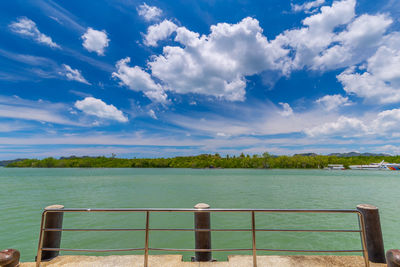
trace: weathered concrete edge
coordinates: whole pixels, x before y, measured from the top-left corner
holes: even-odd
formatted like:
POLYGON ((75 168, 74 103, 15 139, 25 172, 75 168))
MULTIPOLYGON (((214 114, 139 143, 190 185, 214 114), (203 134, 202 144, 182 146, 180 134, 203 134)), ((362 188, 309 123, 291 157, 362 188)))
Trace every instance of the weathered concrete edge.
MULTIPOLYGON (((273 266, 286 267, 321 267, 325 266, 336 267, 351 267, 364 266, 364 259, 360 256, 310 256, 301 255, 297 256, 257 256, 258 267, 269 267, 273 266)), ((143 267, 143 255, 127 255, 119 256, 113 255, 111 256, 60 256, 48 262, 40 264, 44 267, 57 267, 61 266, 66 267, 100 266, 111 267, 118 266, 143 267)), ((229 255, 228 261, 210 262, 182 262, 182 255, 149 255, 149 266, 152 267, 225 267, 244 267, 252 266, 252 256, 248 255, 229 255)), ((20 267, 31 267, 36 266, 34 262, 21 263, 20 267)), ((370 267, 386 267, 386 264, 379 264, 370 262, 370 267)))

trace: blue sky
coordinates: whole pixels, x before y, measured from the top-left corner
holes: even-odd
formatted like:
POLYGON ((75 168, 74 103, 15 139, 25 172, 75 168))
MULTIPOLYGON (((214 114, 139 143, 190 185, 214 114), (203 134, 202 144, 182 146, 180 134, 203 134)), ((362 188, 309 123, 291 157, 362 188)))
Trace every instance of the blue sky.
POLYGON ((276 154, 347 152, 352 151, 400 154, 400 2, 395 0, 371 1, 364 0, 264 1, 224 1, 220 0, 174 1, 99 0, 95 1, 15 0, 0 2, 0 159, 25 157, 36 158, 76 155, 109 156, 114 153, 119 157, 160 157, 206 153, 235 154, 261 154, 266 151, 276 154))

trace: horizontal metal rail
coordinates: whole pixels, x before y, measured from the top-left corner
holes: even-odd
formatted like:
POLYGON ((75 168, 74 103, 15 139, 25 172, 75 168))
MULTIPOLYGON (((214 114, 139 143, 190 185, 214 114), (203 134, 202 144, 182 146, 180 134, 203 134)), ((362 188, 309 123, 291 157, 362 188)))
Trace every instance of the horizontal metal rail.
POLYGON ((179 208, 175 209, 167 208, 125 208, 121 209, 45 209, 42 214, 36 266, 40 266, 42 251, 58 251, 81 252, 115 252, 138 251, 144 251, 145 255, 144 260, 144 266, 148 267, 148 257, 149 251, 164 251, 187 252, 217 252, 240 251, 253 251, 253 266, 257 267, 256 258, 256 251, 282 252, 319 253, 363 253, 365 266, 369 267, 368 254, 365 242, 365 228, 363 215, 357 210, 352 210, 344 209, 340 210, 318 209, 314 210, 306 209, 183 209, 179 208), (342 250, 312 250, 256 248, 256 232, 314 232, 337 233, 360 233, 362 249, 342 250), (252 232, 252 248, 211 249, 194 249, 162 248, 153 248, 149 247, 149 231, 157 231, 210 232, 252 232), (75 231, 81 232, 82 231, 102 232, 113 231, 138 231, 145 232, 145 248, 97 249, 50 248, 43 247, 43 240, 44 232, 56 232, 58 231, 72 232, 75 231), (154 212, 212 212, 251 213, 252 225, 251 229, 244 228, 234 229, 202 229, 180 228, 149 228, 149 221, 150 213, 154 212), (359 229, 355 230, 351 229, 261 229, 255 227, 255 213, 319 213, 342 214, 357 214, 359 222, 359 229), (54 212, 70 213, 79 212, 109 212, 113 213, 118 212, 141 212, 146 214, 145 228, 90 228, 86 229, 82 228, 45 228, 44 224, 47 214, 54 212))
POLYGON ((89 209, 77 208, 68 208, 66 209, 47 209, 43 211, 44 213, 55 212, 62 212, 66 213, 71 212, 148 212, 146 211, 153 212, 258 212, 281 213, 359 213, 359 211, 350 209, 197 209, 189 208, 191 209, 183 208, 118 208, 102 209, 98 208, 94 209, 88 208, 89 209))
MULTIPOLYGON (((160 251, 195 252, 215 252, 236 251, 252 251, 252 249, 241 248, 223 249, 188 249, 166 248, 148 248, 148 250, 153 251, 160 251)), ((57 248, 42 248, 43 251, 72 251, 83 252, 81 251, 90 252, 110 252, 139 251, 144 250, 144 248, 137 248, 115 249, 79 249, 57 248)), ((258 248, 255 250, 260 251, 283 252, 311 252, 330 253, 363 252, 363 250, 311 250, 289 249, 274 249, 258 248)))
POLYGON ((145 249, 143 248, 133 248, 115 249, 77 249, 59 248, 42 248, 43 251, 57 251, 82 252, 117 252, 136 251, 142 251, 145 249))
MULTIPOLYGON (((338 229, 334 230, 328 229, 255 229, 254 231, 259 232, 257 231, 264 232, 335 232, 339 232, 352 233, 350 232, 360 233, 362 230, 354 230, 338 229)), ((243 231, 248 232, 253 230, 251 229, 201 229, 179 228, 149 228, 149 230, 154 231, 178 231, 201 232, 230 232, 243 231)), ((51 232, 55 231, 144 231, 147 229, 141 228, 106 228, 102 229, 84 228, 69 229, 67 228, 44 228, 43 231, 47 231, 51 232)))

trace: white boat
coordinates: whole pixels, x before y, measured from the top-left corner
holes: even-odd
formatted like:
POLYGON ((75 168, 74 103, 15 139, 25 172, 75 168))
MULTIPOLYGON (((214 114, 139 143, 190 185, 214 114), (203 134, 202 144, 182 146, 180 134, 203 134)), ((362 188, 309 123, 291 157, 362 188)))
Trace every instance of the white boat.
POLYGON ((392 170, 396 171, 400 171, 400 164, 398 163, 386 163, 386 162, 382 164, 382 169, 392 170))
POLYGON ((373 163, 366 165, 350 165, 349 168, 353 170, 377 170, 384 169, 386 168, 384 164, 385 162, 383 161, 379 163, 373 163))
POLYGON ((328 166, 323 169, 330 170, 345 170, 345 167, 341 164, 328 164, 328 166))

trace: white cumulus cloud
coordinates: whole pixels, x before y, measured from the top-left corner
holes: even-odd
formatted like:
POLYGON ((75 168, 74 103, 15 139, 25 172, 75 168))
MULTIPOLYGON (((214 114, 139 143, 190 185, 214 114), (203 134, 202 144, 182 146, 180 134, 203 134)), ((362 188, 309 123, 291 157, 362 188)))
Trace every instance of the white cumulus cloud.
POLYGON ((337 121, 333 122, 328 122, 324 124, 314 127, 303 130, 307 135, 312 137, 331 136, 340 136, 344 137, 355 136, 360 136, 365 134, 369 131, 367 127, 362 120, 356 118, 352 118, 344 116, 340 116, 337 121))
POLYGON ((113 105, 109 105, 102 101, 102 100, 91 97, 86 97, 86 98, 80 101, 76 101, 74 106, 78 109, 85 113, 89 115, 95 116, 99 118, 119 121, 120 122, 127 122, 128 118, 119 110, 113 105))
POLYGON ((314 68, 314 58, 318 56, 331 45, 336 35, 333 31, 339 26, 348 24, 355 17, 355 0, 345 0, 341 1, 336 1, 330 6, 325 6, 321 7, 321 11, 304 19, 301 23, 305 26, 299 29, 287 30, 280 34, 271 42, 283 47, 289 47, 294 54, 289 59, 290 69, 301 69, 305 67, 314 68))
POLYGON ((288 103, 286 103, 280 102, 279 105, 281 105, 283 109, 283 110, 279 112, 282 116, 287 117, 293 115, 293 110, 288 103))
POLYGON ((82 46, 90 52, 95 52, 99 55, 104 55, 104 49, 109 46, 109 41, 111 40, 108 39, 106 31, 104 30, 100 31, 92 29, 94 28, 89 27, 86 32, 82 36, 83 42, 82 46))
POLYGON ((349 68, 336 77, 342 83, 345 91, 350 94, 355 94, 360 97, 362 97, 371 102, 386 103, 395 103, 400 102, 400 33, 394 33, 387 37, 383 44, 379 48, 374 55, 367 60, 366 70, 358 70, 355 67, 349 68))
POLYGON ((176 36, 174 40, 183 46, 165 46, 162 55, 155 56, 148 63, 153 76, 162 81, 167 89, 181 94, 193 93, 213 96, 231 101, 241 101, 245 99, 246 76, 260 73, 268 69, 281 70, 283 63, 279 61, 288 51, 280 47, 273 47, 264 35, 258 21, 249 17, 236 24, 221 23, 211 26, 211 34, 202 36, 183 27, 176 28, 176 36))
POLYGON ((354 7, 355 9, 356 0, 344 0, 338 1, 333 2, 332 6, 325 6, 321 7, 321 12, 317 14, 308 17, 303 20, 303 24, 309 27, 310 31, 316 31, 321 32, 323 31, 329 33, 338 26, 341 25, 346 24, 351 21, 351 20, 355 15, 354 7))
POLYGON ((12 22, 9 26, 12 31, 23 36, 30 38, 39 43, 44 44, 53 48, 60 48, 60 46, 54 42, 52 41, 51 37, 48 36, 40 32, 35 22, 25 17, 21 17, 23 18, 19 18, 16 22, 12 22))
POLYGON ((383 14, 373 15, 365 15, 358 16, 352 23, 350 23, 345 30, 339 33, 331 40, 337 44, 323 51, 313 59, 313 68, 318 69, 333 69, 353 65, 365 60, 375 52, 378 46, 382 43, 385 32, 392 23, 392 19, 383 14))
POLYGON ((90 85, 90 83, 82 76, 81 71, 80 71, 77 69, 72 69, 69 65, 63 64, 62 63, 63 71, 59 73, 63 75, 69 80, 73 80, 76 81, 90 85))
MULTIPOLYGON (((146 67, 146 73, 140 66, 132 67, 131 74, 136 73, 145 84, 138 88, 135 81, 130 81, 129 86, 132 90, 145 92, 148 97, 158 98, 160 92, 164 94, 168 91, 180 94, 195 94, 211 96, 230 101, 245 101, 247 76, 259 75, 275 81, 283 76, 289 76, 292 71, 306 69, 325 71, 343 68, 350 68, 338 77, 347 93, 364 97, 368 88, 376 87, 385 89, 374 91, 389 92, 396 100, 397 96, 392 89, 397 87, 397 78, 384 78, 377 68, 373 68, 373 55, 376 54, 376 58, 386 56, 391 67, 397 67, 397 49, 393 46, 385 51, 383 47, 393 34, 386 34, 393 20, 387 14, 363 15, 357 16, 355 12, 356 0, 335 1, 329 6, 323 6, 316 12, 303 19, 301 27, 284 31, 273 39, 268 41, 257 19, 248 17, 234 24, 220 23, 211 26, 209 34, 200 34, 182 26, 178 26, 168 19, 149 27, 143 41, 146 46, 157 46, 161 40, 169 40, 168 45, 164 46, 161 54, 151 56, 146 67), (356 66, 367 61, 369 69, 365 72, 356 72, 349 66, 356 66), (366 89, 360 88, 366 85, 366 89)), ((324 3, 320 0, 304 3, 303 9, 316 7, 324 3)), ((127 83, 126 78, 118 70, 114 75, 127 83)), ((390 72, 397 76, 396 71, 391 70, 390 72)), ((330 102, 344 100, 337 98, 330 102)), ((371 96, 376 94, 368 92, 371 96)), ((376 60, 377 64, 382 61, 376 60)), ((328 103, 325 98, 324 103, 328 103)))
POLYGON ((334 95, 325 95, 325 96, 318 99, 314 102, 321 104, 327 111, 330 111, 336 109, 341 106, 347 106, 352 105, 352 102, 349 101, 348 97, 343 97, 342 95, 336 94, 334 95))
POLYGON ((172 22, 168 20, 165 20, 160 23, 155 25, 148 26, 147 33, 144 37, 144 44, 148 46, 157 46, 157 42, 160 40, 163 40, 169 37, 177 28, 177 26, 172 22))
POLYGON ((305 11, 306 12, 312 12, 313 10, 314 9, 320 6, 325 3, 325 0, 313 0, 315 1, 307 2, 306 2, 300 5, 298 4, 291 4, 292 10, 292 11, 297 12, 305 11))
POLYGON ((307 17, 302 21, 303 27, 284 31, 271 41, 272 44, 290 49, 291 53, 286 59, 288 72, 305 68, 315 70, 324 71, 342 68, 362 63, 375 53, 378 48, 387 37, 386 33, 393 21, 388 14, 380 14, 378 13, 374 15, 364 14, 357 16, 355 12, 356 0, 343 0, 341 1, 334 1, 331 6, 324 6, 320 8, 320 12, 314 14, 307 17))
POLYGON ((155 6, 150 6, 145 3, 144 3, 138 7, 137 10, 138 14, 143 17, 146 21, 151 21, 156 20, 161 16, 162 12, 162 10, 155 6))
POLYGON ((372 121, 371 126, 371 131, 378 135, 387 135, 385 136, 391 135, 398 136, 398 135, 400 131, 400 109, 394 109, 390 110, 386 110, 381 112, 377 115, 376 119, 372 121))
POLYGON ((163 103, 167 102, 167 96, 163 88, 160 84, 155 83, 150 74, 146 72, 138 66, 132 67, 129 66, 130 58, 128 57, 119 61, 118 61, 116 65, 117 71, 112 73, 112 77, 120 79, 120 85, 128 86, 128 88, 134 91, 141 91, 150 99, 155 102, 163 103))
POLYGON ((400 109, 391 109, 382 111, 376 114, 370 113, 363 117, 357 117, 357 118, 345 116, 339 117, 336 121, 324 123, 320 125, 312 127, 307 127, 303 130, 309 137, 329 137, 333 136, 352 137, 379 136, 383 136, 387 138, 393 137, 398 139, 400 130, 400 109))

